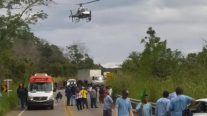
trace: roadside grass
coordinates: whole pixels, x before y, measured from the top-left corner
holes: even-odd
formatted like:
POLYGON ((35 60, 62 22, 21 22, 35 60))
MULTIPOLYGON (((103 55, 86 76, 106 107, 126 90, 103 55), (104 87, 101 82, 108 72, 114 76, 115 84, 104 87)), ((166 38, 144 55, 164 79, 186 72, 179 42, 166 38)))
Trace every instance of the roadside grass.
POLYGON ((10 92, 10 93, 8 97, 6 93, 3 93, 2 97, 0 97, 0 116, 4 116, 6 112, 7 112, 17 105, 17 99, 15 91, 14 91, 10 92))
POLYGON ((169 77, 166 79, 161 79, 153 77, 144 77, 140 75, 122 73, 120 74, 113 75, 113 78, 107 80, 107 85, 109 85, 113 87, 113 90, 114 94, 120 94, 122 89, 126 88, 127 89, 129 90, 129 94, 131 98, 138 99, 140 99, 140 95, 143 90, 146 90, 146 93, 149 95, 150 101, 154 102, 159 98, 162 96, 162 92, 165 90, 169 91, 170 92, 174 92, 176 87, 182 87, 184 91, 184 94, 191 96, 196 99, 203 98, 207 98, 206 92, 207 94, 207 89, 205 89, 207 86, 207 77, 205 77, 205 75, 190 76, 186 76, 182 75, 182 79, 180 76, 169 77))

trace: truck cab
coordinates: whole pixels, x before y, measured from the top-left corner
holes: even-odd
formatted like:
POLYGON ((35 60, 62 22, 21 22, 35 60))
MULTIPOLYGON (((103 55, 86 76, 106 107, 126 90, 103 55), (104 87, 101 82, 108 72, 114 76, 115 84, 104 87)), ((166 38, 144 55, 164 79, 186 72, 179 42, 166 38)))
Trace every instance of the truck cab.
POLYGON ((35 75, 30 77, 28 87, 28 109, 32 109, 30 108, 35 107, 43 106, 50 107, 52 110, 54 107, 54 91, 53 93, 54 88, 54 84, 53 84, 54 82, 52 77, 46 74, 38 74, 40 73, 36 74, 35 75))
POLYGON ((103 76, 92 76, 92 85, 100 86, 104 85, 104 81, 105 81, 103 76))

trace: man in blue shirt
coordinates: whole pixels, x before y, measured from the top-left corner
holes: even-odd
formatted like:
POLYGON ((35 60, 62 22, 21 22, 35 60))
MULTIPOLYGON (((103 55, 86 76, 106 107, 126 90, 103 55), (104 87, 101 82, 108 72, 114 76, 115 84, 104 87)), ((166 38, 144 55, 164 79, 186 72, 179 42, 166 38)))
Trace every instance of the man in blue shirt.
POLYGON ((111 97, 111 95, 110 97, 108 90, 107 92, 106 90, 104 99, 103 112, 103 116, 112 116, 112 109, 113 101, 111 97))
POLYGON ((128 98, 128 94, 129 94, 128 90, 123 90, 122 93, 122 97, 117 98, 116 103, 116 116, 133 116, 132 107, 130 99, 128 98))
POLYGON ((163 97, 157 100, 156 105, 155 116, 170 116, 169 108, 170 102, 169 98, 168 100, 169 92, 168 91, 164 91, 163 93, 163 97))
POLYGON ((186 110, 188 104, 192 103, 193 100, 194 99, 188 96, 183 95, 183 89, 179 87, 177 87, 176 90, 177 97, 173 98, 170 103, 169 109, 171 112, 172 116, 182 116, 184 111, 186 110))
POLYGON ((136 107, 136 111, 138 112, 138 116, 152 116, 152 107, 150 103, 148 101, 148 95, 145 94, 144 96, 144 100, 143 98, 142 103, 139 103, 136 107))

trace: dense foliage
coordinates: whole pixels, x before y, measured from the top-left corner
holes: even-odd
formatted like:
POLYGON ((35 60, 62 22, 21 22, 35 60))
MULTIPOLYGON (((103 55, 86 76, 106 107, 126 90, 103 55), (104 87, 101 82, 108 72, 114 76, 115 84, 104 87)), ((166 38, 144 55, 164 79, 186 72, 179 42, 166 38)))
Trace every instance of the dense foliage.
POLYGON ((57 46, 51 44, 46 41, 36 37, 30 29, 30 25, 36 23, 40 20, 47 18, 47 14, 42 10, 38 10, 34 8, 37 6, 47 6, 53 1, 49 0, 0 0, 0 10, 6 12, 0 16, 0 71, 1 75, 0 76, 0 80, 3 80, 5 78, 11 78, 17 81, 25 81, 28 77, 28 76, 37 72, 43 72, 55 76, 69 77, 75 75, 78 69, 83 68, 100 68, 100 66, 94 64, 93 59, 89 57, 88 53, 81 53, 80 50, 81 45, 69 45, 67 48, 67 55, 62 51, 65 49, 61 49, 57 46))
POLYGON ((144 46, 144 51, 140 52, 133 51, 126 60, 122 63, 122 69, 115 74, 113 79, 108 81, 109 85, 110 83, 119 94, 122 88, 128 88, 131 92, 131 96, 134 97, 139 98, 139 94, 142 90, 146 90, 150 94, 151 100, 155 100, 162 95, 162 90, 167 90, 171 92, 174 91, 177 86, 183 87, 186 94, 190 95, 196 98, 206 97, 207 90, 203 89, 207 86, 206 82, 207 78, 206 76, 207 72, 207 48, 205 45, 201 52, 195 53, 190 53, 185 56, 178 50, 174 50, 174 51, 167 47, 167 40, 161 40, 161 38, 156 36, 156 32, 151 27, 146 31, 147 36, 142 39, 141 42, 144 46))
MULTIPOLYGON (((0 0, 0 54, 0 85, 4 84, 3 83, 3 79, 8 78, 13 79, 13 85, 20 82, 24 83, 27 82, 29 76, 35 73, 47 73, 55 77, 59 76, 58 80, 61 80, 60 77, 73 77, 76 73, 78 69, 85 68, 101 68, 101 66, 94 64, 93 60, 87 53, 83 53, 80 51, 81 45, 69 45, 65 51, 57 46, 53 45, 46 41, 35 36, 33 32, 31 32, 30 26, 37 23, 39 20, 43 20, 47 18, 47 14, 42 10, 41 10, 39 6, 48 6, 54 1, 50 0, 0 0)), ((16 97, 14 90, 13 92, 9 97, 5 95, 2 97, 0 97, 0 115, 2 115, 8 110, 16 104, 14 101, 16 97)), ((15 85, 14 89, 17 87, 15 85)))

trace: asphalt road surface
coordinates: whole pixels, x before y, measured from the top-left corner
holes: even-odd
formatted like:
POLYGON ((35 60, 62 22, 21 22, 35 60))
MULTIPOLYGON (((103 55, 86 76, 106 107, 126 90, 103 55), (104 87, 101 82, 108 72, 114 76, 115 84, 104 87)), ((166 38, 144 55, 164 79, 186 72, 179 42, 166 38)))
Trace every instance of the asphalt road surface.
MULTIPOLYGON (((21 109, 20 106, 19 106, 6 114, 6 116, 103 116, 103 110, 102 112, 103 106, 103 104, 97 103, 98 108, 90 108, 90 102, 88 99, 88 103, 89 107, 87 110, 86 108, 80 111, 77 110, 76 106, 66 106, 66 98, 64 92, 65 91, 61 91, 62 95, 63 95, 63 99, 61 101, 57 102, 55 100, 54 109, 46 108, 42 107, 38 108, 33 108, 32 110, 28 110, 25 108, 26 109, 21 109)), ((115 116, 114 111, 113 112, 113 116, 115 116)), ((136 116, 136 114, 134 115, 136 116)))
MULTIPOLYGON (((97 103, 98 108, 92 108, 84 109, 80 111, 79 112, 76 108, 76 106, 66 106, 66 98, 64 92, 65 91, 61 91, 62 95, 63 95, 63 99, 61 101, 57 102, 55 100, 54 109, 46 108, 42 107, 38 108, 33 108, 32 110, 28 110, 25 108, 26 109, 21 109, 20 106, 19 106, 6 114, 6 116, 102 116, 103 114, 102 108, 103 105, 99 103, 97 103)), ((90 107, 90 103, 88 99, 88 103, 90 107)))
POLYGON ((65 101, 65 99, 63 99, 63 100, 57 103, 55 103, 54 108, 52 111, 50 108, 45 108, 39 107, 41 108, 35 108, 31 110, 26 110, 28 109, 22 110, 21 110, 20 106, 16 108, 8 113, 7 114, 6 116, 100 116, 104 115, 102 113, 102 105, 98 103, 98 108, 90 108, 90 106, 87 110, 86 108, 80 111, 77 110, 75 106, 66 106, 65 101))

